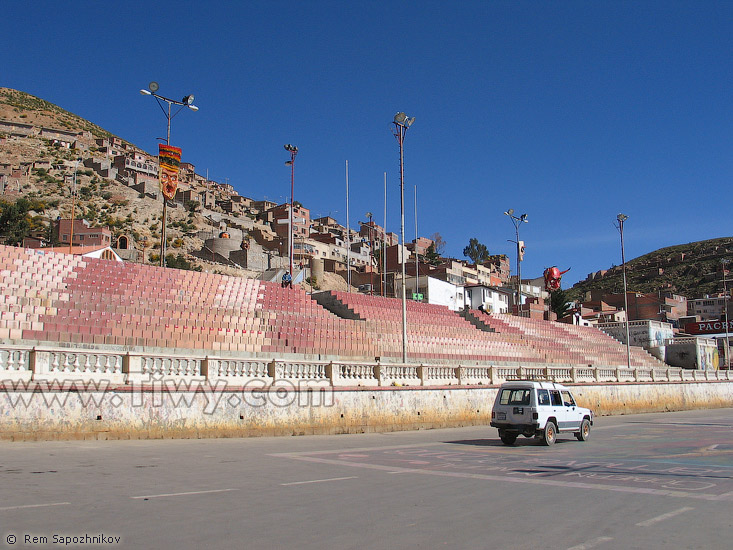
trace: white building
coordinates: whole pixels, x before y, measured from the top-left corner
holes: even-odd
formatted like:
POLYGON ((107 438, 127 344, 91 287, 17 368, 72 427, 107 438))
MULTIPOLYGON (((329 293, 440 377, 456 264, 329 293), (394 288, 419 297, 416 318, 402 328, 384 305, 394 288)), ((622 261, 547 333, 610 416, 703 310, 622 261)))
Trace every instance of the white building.
POLYGON ((483 310, 489 313, 508 313, 511 300, 511 291, 503 290, 483 285, 467 285, 464 290, 465 298, 465 306, 471 309, 477 309, 481 306, 483 310))

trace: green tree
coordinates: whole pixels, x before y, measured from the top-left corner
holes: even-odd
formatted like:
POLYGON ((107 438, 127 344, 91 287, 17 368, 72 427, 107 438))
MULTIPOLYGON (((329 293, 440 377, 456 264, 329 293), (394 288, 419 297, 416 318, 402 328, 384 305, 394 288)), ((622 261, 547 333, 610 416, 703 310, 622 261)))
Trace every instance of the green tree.
POLYGON ((441 258, 440 254, 436 250, 435 244, 432 244, 427 248, 425 256, 425 260, 429 265, 436 266, 441 263, 441 258))
POLYGON ((26 198, 21 198, 13 203, 0 201, 0 236, 5 237, 5 243, 9 245, 20 245, 31 230, 31 217, 29 213, 32 205, 26 198))
POLYGON ((566 316, 570 307, 570 302, 567 293, 561 289, 553 291, 550 295, 550 309, 556 314, 558 319, 561 319, 566 316))
POLYGON ((469 258, 475 264, 482 263, 489 259, 490 254, 486 246, 482 244, 475 238, 471 238, 469 241, 469 245, 463 249, 463 255, 469 258))

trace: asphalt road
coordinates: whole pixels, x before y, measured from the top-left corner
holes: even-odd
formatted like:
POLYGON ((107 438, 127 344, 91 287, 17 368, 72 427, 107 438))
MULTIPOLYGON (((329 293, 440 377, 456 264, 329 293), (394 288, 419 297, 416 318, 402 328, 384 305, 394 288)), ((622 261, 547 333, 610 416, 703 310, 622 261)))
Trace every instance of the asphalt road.
POLYGON ((716 410, 597 418, 589 441, 582 443, 570 435, 561 435, 555 447, 545 447, 522 437, 514 447, 502 446, 495 429, 487 427, 381 434, 251 439, 0 443, 0 548, 92 547, 185 549, 252 548, 344 549, 379 548, 624 549, 733 548, 733 409, 716 410))

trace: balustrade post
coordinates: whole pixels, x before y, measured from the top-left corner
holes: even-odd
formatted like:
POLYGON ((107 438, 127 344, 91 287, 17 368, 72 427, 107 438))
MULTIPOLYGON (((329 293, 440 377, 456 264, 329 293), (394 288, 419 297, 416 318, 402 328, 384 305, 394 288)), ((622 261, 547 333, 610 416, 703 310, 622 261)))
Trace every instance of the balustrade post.
POLYGON ((638 382, 640 378, 639 371, 639 367, 634 367, 633 371, 633 375, 634 381, 636 381, 638 382))
POLYGON ((328 378, 332 387, 336 385, 336 379, 338 369, 334 369, 333 361, 331 361, 324 366, 325 374, 326 378, 328 378))
POLYGON ((615 380, 616 382, 620 382, 620 367, 617 366, 615 369, 615 380))
POLYGON ((29 370, 31 370, 33 380, 46 377, 51 373, 51 353, 44 351, 37 351, 34 347, 29 353, 29 370))
POLYGON ((426 385, 425 376, 425 368, 423 364, 419 364, 421 365, 417 366, 417 371, 418 377, 420 381, 420 386, 424 386, 426 385))
POLYGON ((464 385, 465 383, 466 375, 466 371, 465 367, 459 365, 458 367, 455 367, 455 374, 458 380, 458 385, 464 385))
POLYGON ((277 375, 277 362, 274 358, 270 363, 268 363, 267 369, 268 375, 272 380, 272 381, 273 386, 278 378, 277 375))
POLYGON ((377 380, 377 384, 378 386, 382 386, 383 385, 382 372, 382 366, 380 362, 378 362, 374 367, 374 376, 377 380))
POLYGON ((142 381, 142 357, 138 355, 131 355, 128 353, 123 356, 122 363, 122 370, 124 383, 128 384, 142 381))
POLYGON ((577 367, 573 366, 571 366, 571 381, 574 383, 578 382, 577 381, 577 367))

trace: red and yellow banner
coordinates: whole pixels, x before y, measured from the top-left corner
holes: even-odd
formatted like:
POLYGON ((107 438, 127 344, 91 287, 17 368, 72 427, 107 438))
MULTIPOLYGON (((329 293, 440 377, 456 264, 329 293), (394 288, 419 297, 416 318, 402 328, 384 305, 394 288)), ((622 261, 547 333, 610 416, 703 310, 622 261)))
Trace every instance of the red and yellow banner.
POLYGON ((159 144, 159 155, 160 181, 161 191, 167 200, 172 200, 175 196, 178 184, 178 177, 182 150, 180 148, 163 144, 159 144))

